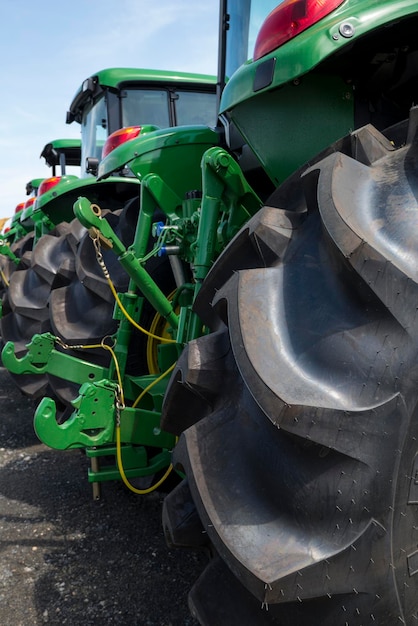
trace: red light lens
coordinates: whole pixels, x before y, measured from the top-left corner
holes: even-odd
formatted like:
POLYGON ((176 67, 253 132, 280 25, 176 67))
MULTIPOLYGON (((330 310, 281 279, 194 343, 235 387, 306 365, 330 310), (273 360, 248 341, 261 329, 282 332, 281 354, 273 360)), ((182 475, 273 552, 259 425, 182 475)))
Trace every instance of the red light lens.
POLYGON ((32 196, 24 203, 24 209, 26 209, 30 207, 34 204, 35 200, 35 198, 36 197, 32 196))
POLYGON ((40 196, 44 194, 59 183, 61 179, 61 177, 53 177, 45 179, 44 179, 40 185, 38 191, 38 196, 40 196))
POLYGON ((257 60, 276 49, 302 32, 329 14, 346 0, 286 0, 273 10, 265 20, 258 34, 254 50, 253 59, 257 60))
POLYGON ((111 134, 107 139, 103 147, 102 152, 102 158, 104 158, 111 152, 120 145, 126 142, 139 136, 141 130, 141 126, 133 126, 131 127, 126 127, 118 130, 111 134))
POLYGON ((15 214, 16 214, 23 210, 25 206, 25 202, 22 202, 18 204, 15 209, 15 214))

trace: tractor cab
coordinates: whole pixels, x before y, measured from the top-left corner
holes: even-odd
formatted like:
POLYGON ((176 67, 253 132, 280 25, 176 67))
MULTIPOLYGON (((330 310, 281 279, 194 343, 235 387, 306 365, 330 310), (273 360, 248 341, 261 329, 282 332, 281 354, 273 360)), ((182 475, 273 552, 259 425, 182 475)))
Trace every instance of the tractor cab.
POLYGON ((113 68, 101 71, 85 80, 76 94, 67 113, 67 123, 79 122, 81 128, 82 148, 81 160, 83 177, 96 174, 98 164, 101 159, 103 146, 108 136, 121 128, 147 124, 165 128, 193 123, 215 127, 217 117, 215 88, 217 83, 214 77, 204 75, 150 70, 113 68))

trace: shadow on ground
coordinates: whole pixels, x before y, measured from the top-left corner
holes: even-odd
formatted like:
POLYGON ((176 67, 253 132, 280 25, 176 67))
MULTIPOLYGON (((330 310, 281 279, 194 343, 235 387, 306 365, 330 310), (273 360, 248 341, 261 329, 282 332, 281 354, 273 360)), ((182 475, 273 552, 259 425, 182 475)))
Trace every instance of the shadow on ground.
POLYGON ((187 606, 187 591, 202 570, 206 556, 177 550, 169 551, 165 544, 161 524, 161 507, 164 493, 135 496, 119 483, 107 483, 102 490, 102 499, 98 502, 92 500, 91 487, 87 482, 87 459, 78 451, 56 452, 40 444, 33 432, 32 423, 33 406, 31 402, 20 395, 4 370, 0 369, 1 406, 0 411, 0 610, 2 626, 35 626, 42 624, 92 625, 189 626, 196 624, 189 614, 187 606))

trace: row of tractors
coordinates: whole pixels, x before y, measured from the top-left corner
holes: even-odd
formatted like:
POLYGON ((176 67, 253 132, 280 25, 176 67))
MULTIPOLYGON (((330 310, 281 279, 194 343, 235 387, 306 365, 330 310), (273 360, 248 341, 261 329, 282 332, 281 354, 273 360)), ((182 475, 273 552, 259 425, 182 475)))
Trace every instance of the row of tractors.
POLYGON ((418 3, 412 0, 221 0, 218 77, 116 67, 101 71, 83 81, 70 106, 66 122, 80 124, 81 140, 54 140, 41 152, 54 176, 28 184, 30 199, 3 230, 0 248, 2 362, 22 392, 36 400, 34 427, 40 440, 55 449, 83 449, 89 461, 88 478, 98 499, 103 482, 118 479, 139 496, 161 488, 166 492, 162 518, 168 544, 208 551, 213 557, 189 594, 191 611, 201 624, 309 626, 414 624, 417 617, 418 530, 416 380, 418 262, 418 109, 418 3), (80 176, 67 175, 69 165, 80 167, 80 176))

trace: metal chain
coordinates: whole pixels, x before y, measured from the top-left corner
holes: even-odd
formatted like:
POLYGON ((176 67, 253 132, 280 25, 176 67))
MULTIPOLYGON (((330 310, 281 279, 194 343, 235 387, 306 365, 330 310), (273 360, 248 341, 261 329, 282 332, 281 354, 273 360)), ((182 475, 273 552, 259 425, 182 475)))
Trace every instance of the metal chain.
POLYGON ((83 345, 79 344, 70 345, 66 343, 59 337, 55 336, 54 341, 55 339, 55 343, 56 343, 65 350, 74 349, 82 349, 83 347, 83 345))
MULTIPOLYGON (((125 409, 125 405, 123 401, 123 397, 121 388, 119 384, 117 384, 114 391, 115 395, 116 426, 120 428, 121 420, 121 410, 125 409)), ((85 349, 87 346, 80 344, 76 344, 70 345, 66 343, 59 337, 55 337, 55 342, 65 350, 72 349, 85 349)), ((102 347, 107 346, 103 342, 110 336, 105 336, 101 342, 102 347)))
MULTIPOLYGON (((65 350, 78 349, 87 349, 90 347, 85 344, 68 344, 61 339, 60 337, 54 336, 54 341, 61 347, 65 350)), ((112 348, 112 349, 116 346, 116 342, 115 338, 109 335, 105 335, 101 340, 99 345, 105 349, 112 348), (108 338, 111 342, 107 344, 105 342, 108 338)))
POLYGON ((90 230, 90 236, 92 240, 95 250, 96 254, 96 258, 105 278, 110 281, 110 275, 105 264, 101 250, 100 237, 95 233, 93 234, 90 230))
POLYGON ((120 429, 121 421, 121 411, 125 408, 125 404, 123 403, 122 398, 121 390, 119 385, 118 384, 115 390, 115 403, 116 423, 116 427, 120 429))

